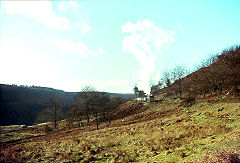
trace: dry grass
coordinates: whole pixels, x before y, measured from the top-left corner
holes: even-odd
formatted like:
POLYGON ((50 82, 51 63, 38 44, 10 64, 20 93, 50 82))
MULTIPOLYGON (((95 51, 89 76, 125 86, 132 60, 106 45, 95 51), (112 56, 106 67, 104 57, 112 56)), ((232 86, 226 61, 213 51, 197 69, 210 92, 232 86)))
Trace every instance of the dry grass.
MULTIPOLYGON (((89 162, 93 161, 98 162, 159 162, 182 162, 195 161, 202 157, 205 152, 215 152, 221 149, 234 149, 240 145, 239 137, 240 125, 239 114, 240 116, 240 104, 236 103, 211 103, 203 102, 195 104, 190 107, 185 107, 180 105, 176 102, 171 102, 169 106, 165 103, 160 104, 156 103, 143 106, 145 108, 139 108, 140 104, 131 104, 134 102, 126 104, 126 107, 131 106, 130 110, 138 108, 142 109, 143 113, 133 114, 122 119, 117 119, 111 122, 111 124, 105 123, 101 123, 100 130, 96 131, 94 124, 78 128, 67 129, 67 127, 61 128, 59 132, 36 138, 21 141, 14 144, 1 144, 0 161, 12 160, 20 160, 34 162, 40 161, 47 162, 89 162), (218 111, 219 108, 224 108, 222 111, 218 111), (145 111, 146 107, 151 108, 145 111)), ((119 112, 126 111, 128 108, 122 108, 119 112)), ((43 127, 41 130, 35 130, 35 132, 44 131, 43 127)), ((204 156, 203 160, 208 159, 204 156)), ((239 154, 240 151, 236 150, 239 154)))

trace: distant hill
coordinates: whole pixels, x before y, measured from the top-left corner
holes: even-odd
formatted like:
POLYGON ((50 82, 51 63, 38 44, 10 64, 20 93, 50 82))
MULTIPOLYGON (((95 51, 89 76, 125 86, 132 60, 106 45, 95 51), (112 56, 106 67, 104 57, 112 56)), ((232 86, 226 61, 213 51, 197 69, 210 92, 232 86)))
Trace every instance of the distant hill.
MULTIPOLYGON (((76 96, 77 92, 64 92, 64 91, 51 88, 35 86, 28 87, 26 86, 8 85, 4 84, 0 84, 0 125, 10 125, 19 124, 32 125, 34 122, 38 114, 43 108, 45 103, 55 94, 57 94, 63 101, 65 105, 65 110, 67 109, 68 105, 70 105, 74 100, 75 95, 76 96)), ((110 97, 115 96, 121 96, 124 98, 128 98, 133 97, 133 94, 126 94, 108 93, 110 97)))

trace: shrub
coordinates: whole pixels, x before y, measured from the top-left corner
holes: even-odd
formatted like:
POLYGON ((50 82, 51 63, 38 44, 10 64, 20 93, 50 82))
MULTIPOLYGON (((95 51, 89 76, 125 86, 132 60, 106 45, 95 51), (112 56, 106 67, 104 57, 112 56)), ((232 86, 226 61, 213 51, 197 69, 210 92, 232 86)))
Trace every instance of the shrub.
POLYGON ((191 106, 195 101, 197 99, 193 96, 189 96, 182 98, 182 101, 183 105, 191 106))
POLYGON ((48 126, 49 125, 44 125, 44 130, 46 134, 50 134, 53 130, 54 129, 48 126))
POLYGON ((240 160, 238 155, 235 151, 231 150, 225 151, 227 150, 223 150, 212 154, 209 154, 209 153, 200 160, 200 162, 211 162, 226 163, 240 163, 240 160))

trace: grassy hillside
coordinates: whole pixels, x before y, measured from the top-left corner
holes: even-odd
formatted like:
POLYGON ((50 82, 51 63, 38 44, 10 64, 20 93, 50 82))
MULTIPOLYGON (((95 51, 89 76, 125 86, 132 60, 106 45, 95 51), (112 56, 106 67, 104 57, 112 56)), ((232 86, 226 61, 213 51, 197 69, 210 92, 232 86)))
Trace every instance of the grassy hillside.
POLYGON ((11 161, 52 162, 69 162, 73 161, 82 162, 96 161, 101 162, 113 161, 122 162, 181 162, 201 161, 215 153, 224 150, 239 153, 240 139, 239 141, 240 131, 240 100, 225 97, 220 101, 213 97, 211 99, 199 101, 191 106, 189 106, 177 100, 167 100, 160 103, 148 103, 132 101, 122 105, 115 116, 115 120, 110 123, 105 122, 100 124, 100 130, 95 130, 94 122, 83 127, 68 129, 66 122, 62 121, 59 131, 46 134, 43 126, 32 128, 28 128, 13 132, 3 132, 2 137, 5 138, 1 145, 0 161, 11 161), (123 112, 128 112, 127 116, 123 112))

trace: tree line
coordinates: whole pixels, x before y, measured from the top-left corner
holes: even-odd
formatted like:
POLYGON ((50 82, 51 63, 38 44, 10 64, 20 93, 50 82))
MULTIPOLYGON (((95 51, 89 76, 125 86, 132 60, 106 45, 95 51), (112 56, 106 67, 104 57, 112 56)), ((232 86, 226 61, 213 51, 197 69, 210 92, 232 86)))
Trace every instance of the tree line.
POLYGON ((240 45, 236 45, 224 50, 220 53, 212 56, 202 61, 200 65, 197 68, 197 70, 191 73, 186 67, 182 66, 177 66, 171 70, 163 72, 162 77, 158 83, 151 86, 151 94, 156 95, 163 91, 167 92, 167 95, 176 98, 182 99, 185 97, 189 97, 202 95, 204 98, 207 94, 211 94, 217 92, 219 98, 221 98, 224 90, 227 90, 231 95, 239 96, 240 90, 239 92, 240 80, 240 45))
POLYGON ((48 122, 52 122, 54 125, 54 129, 58 129, 58 124, 60 120, 65 119, 67 120, 68 126, 70 129, 74 123, 77 123, 79 127, 90 124, 91 121, 95 121, 97 131, 98 131, 100 122, 104 121, 108 121, 110 124, 112 119, 112 115, 116 109, 118 107, 122 104, 128 101, 120 96, 114 96, 110 98, 108 94, 104 92, 97 92, 94 88, 89 86, 85 86, 76 96, 74 100, 74 103, 69 106, 67 110, 66 114, 64 114, 63 109, 63 103, 59 96, 55 95, 46 103, 45 108, 39 115, 35 123, 48 122))

